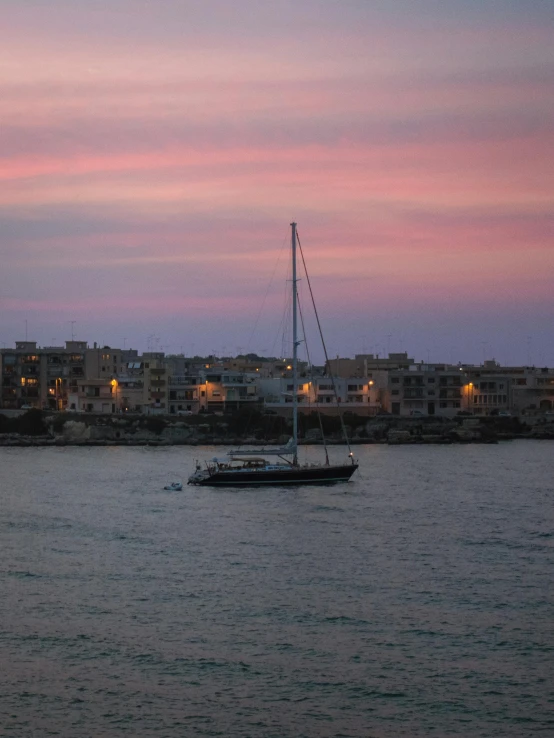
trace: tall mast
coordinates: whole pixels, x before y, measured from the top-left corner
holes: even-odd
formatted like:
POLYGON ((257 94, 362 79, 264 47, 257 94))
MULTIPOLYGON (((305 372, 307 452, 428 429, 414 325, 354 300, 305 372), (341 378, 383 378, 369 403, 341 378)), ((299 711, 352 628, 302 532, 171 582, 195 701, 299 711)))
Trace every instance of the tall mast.
POLYGON ((294 451, 293 464, 297 463, 298 420, 298 388, 297 355, 298 344, 297 327, 297 282, 296 259, 296 222, 291 223, 292 235, 291 243, 292 259, 292 312, 293 334, 293 362, 292 366, 293 370, 293 437, 294 451))

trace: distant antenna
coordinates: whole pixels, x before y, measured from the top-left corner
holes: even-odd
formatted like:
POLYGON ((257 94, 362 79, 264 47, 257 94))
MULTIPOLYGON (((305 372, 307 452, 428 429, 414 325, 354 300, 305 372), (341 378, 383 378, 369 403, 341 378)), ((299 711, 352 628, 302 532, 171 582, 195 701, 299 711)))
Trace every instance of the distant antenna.
POLYGON ((28 339, 28 322, 26 318, 25 320, 25 339, 26 343, 28 339))
POLYGON ((76 322, 76 320, 71 320, 67 322, 71 324, 71 341, 74 341, 74 326, 76 322))

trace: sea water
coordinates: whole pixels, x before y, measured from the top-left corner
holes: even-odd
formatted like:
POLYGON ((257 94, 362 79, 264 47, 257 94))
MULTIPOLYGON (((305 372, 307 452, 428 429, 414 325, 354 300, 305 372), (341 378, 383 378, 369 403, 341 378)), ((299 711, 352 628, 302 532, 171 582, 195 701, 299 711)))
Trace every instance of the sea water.
POLYGON ((229 490, 185 486, 182 492, 163 491, 164 484, 188 478, 196 458, 210 459, 215 448, 3 448, 0 457, 0 735, 16 738, 59 736, 70 738, 209 736, 277 738, 439 736, 554 736, 554 446, 551 442, 519 441, 495 445, 354 447, 361 466, 350 484, 336 486, 229 490))

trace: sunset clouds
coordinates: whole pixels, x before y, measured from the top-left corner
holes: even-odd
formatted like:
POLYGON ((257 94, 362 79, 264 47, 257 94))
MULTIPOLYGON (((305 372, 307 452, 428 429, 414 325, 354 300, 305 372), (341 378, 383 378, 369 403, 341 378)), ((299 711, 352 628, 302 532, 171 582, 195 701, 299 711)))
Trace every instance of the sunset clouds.
MULTIPOLYGON (((4 27, 10 29, 0 49, 0 340, 10 343, 20 339, 25 318, 38 342, 63 341, 65 320, 77 320, 79 338, 146 347, 146 334, 157 333, 170 350, 212 351, 246 344, 292 217, 297 219, 334 352, 354 353, 388 341, 392 348, 447 361, 452 347, 459 345, 467 359, 480 360, 484 343, 500 360, 553 362, 554 194, 554 14, 546 2, 420 2, 374 2, 224 2, 52 2, 4 3, 4 27), (528 358, 530 335, 537 355, 528 358)), ((266 348, 263 333, 280 320, 282 289, 270 297, 251 351, 266 348)))

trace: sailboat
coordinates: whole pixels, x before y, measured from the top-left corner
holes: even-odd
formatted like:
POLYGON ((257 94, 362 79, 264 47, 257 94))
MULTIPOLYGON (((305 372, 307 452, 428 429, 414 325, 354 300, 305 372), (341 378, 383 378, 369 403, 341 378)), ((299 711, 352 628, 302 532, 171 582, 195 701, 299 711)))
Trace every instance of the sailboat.
POLYGON ((280 448, 259 450, 233 450, 228 452, 227 457, 222 459, 214 458, 203 467, 197 463, 195 471, 188 479, 188 484, 195 485, 220 487, 303 485, 348 482, 358 467, 351 451, 348 455, 348 462, 341 464, 330 464, 327 452, 325 464, 300 464, 298 460, 298 348, 299 344, 298 335, 297 240, 297 224, 293 222, 291 226, 292 286, 292 326, 293 332, 292 385, 292 414, 293 432, 292 437, 286 445, 280 448), (278 458, 274 461, 268 460, 269 456, 278 458))

